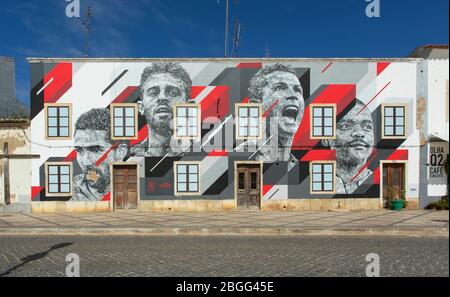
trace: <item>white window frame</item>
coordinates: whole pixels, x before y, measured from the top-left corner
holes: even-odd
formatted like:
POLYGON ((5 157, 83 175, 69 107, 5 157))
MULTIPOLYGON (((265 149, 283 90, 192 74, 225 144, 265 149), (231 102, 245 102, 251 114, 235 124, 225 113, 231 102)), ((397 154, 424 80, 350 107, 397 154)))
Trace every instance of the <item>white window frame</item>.
POLYGON ((313 194, 335 194, 336 192, 336 162, 334 161, 312 161, 314 162, 310 162, 310 193, 313 194), (333 170, 332 175, 332 191, 327 191, 323 190, 324 187, 323 172, 321 172, 322 176, 321 177, 321 190, 317 191, 313 189, 314 179, 314 173, 313 169, 314 165, 318 165, 322 166, 321 170, 323 170, 323 165, 332 165, 333 170))
MULTIPOLYGON (((73 166, 72 162, 46 162, 44 166, 45 166, 45 192, 47 197, 69 197, 73 196, 73 166), (49 190, 50 178, 49 170, 49 166, 68 166, 69 168, 69 183, 70 191, 68 192, 50 192, 49 190)), ((58 188, 60 188, 61 183, 59 182, 60 180, 60 175, 58 175, 58 188)), ((59 168, 58 171, 59 173, 59 168)), ((62 183, 65 184, 67 183, 62 183)))
MULTIPOLYGON (((238 103, 236 104, 235 105, 235 117, 236 121, 235 126, 235 131, 236 139, 239 140, 255 140, 262 139, 263 132, 262 129, 262 121, 263 117, 262 114, 263 110, 262 108, 262 104, 254 103, 238 103), (241 118, 239 115, 239 110, 242 108, 247 108, 247 115, 248 115, 249 115, 250 108, 257 108, 258 110, 258 134, 257 136, 243 136, 240 134, 241 122, 241 118)), ((246 127, 247 131, 247 135, 250 133, 250 128, 252 127, 249 121, 250 121, 251 116, 246 116, 246 121, 247 125, 246 127)))
MULTIPOLYGON (((175 104, 173 108, 174 122, 174 138, 177 139, 185 139, 197 141, 201 139, 201 108, 200 104, 188 103, 184 104, 175 104), (187 123, 186 127, 187 129, 186 134, 188 135, 179 135, 178 130, 179 118, 178 114, 179 108, 196 108, 197 112, 197 119, 195 120, 197 127, 196 131, 196 135, 190 135, 189 115, 185 116, 183 120, 187 123)), ((189 113, 188 109, 185 111, 189 113)))
POLYGON ((178 162, 174 162, 174 193, 176 196, 180 196, 199 195, 201 194, 201 183, 200 185, 201 177, 201 169, 200 162, 194 161, 176 161, 178 162), (197 182, 196 180, 197 186, 197 191, 178 191, 178 184, 181 183, 186 183, 186 189, 189 190, 189 175, 193 174, 189 172, 189 168, 190 165, 196 165, 197 167, 197 182), (178 166, 181 165, 185 165, 187 170, 186 171, 186 181, 183 181, 179 182, 178 179, 178 166))
MULTIPOLYGON (((110 105, 110 109, 111 131, 110 130, 112 140, 137 140, 138 138, 138 105, 135 103, 114 103, 110 105), (133 108, 134 133, 134 136, 115 136, 115 109, 117 108, 122 108, 123 113, 124 112, 126 108, 133 108)), ((126 118, 126 116, 121 116, 124 121, 122 127, 124 134, 126 126, 125 124, 126 118)))
POLYGON ((310 138, 313 139, 336 139, 336 119, 337 113, 336 115, 337 108, 336 104, 310 104, 310 138), (316 127, 314 124, 314 109, 317 108, 322 108, 322 114, 321 119, 322 125, 320 126, 322 129, 322 133, 325 126, 324 121, 323 108, 332 108, 333 112, 332 119, 332 135, 330 136, 315 136, 314 133, 314 128, 316 127))
POLYGON ((382 133, 382 138, 385 139, 406 139, 407 137, 408 125, 408 113, 407 104, 395 103, 389 103, 387 104, 383 104, 381 105, 382 111, 382 127, 381 125, 382 133), (388 125, 393 127, 393 129, 394 135, 386 135, 385 132, 386 119, 385 110, 386 107, 394 108, 403 108, 403 135, 395 135, 396 131, 395 131, 397 126, 395 113, 394 111, 393 120, 393 125, 388 125))
POLYGON ((48 140, 68 140, 72 139, 72 104, 70 103, 45 103, 44 106, 45 128, 45 139, 48 140), (68 123, 67 127, 68 131, 68 135, 66 136, 50 136, 49 133, 49 119, 50 115, 48 109, 51 108, 58 108, 56 119, 57 121, 57 126, 56 126, 59 135, 61 127, 60 125, 61 123, 61 117, 57 115, 59 115, 59 109, 62 108, 68 108, 68 115, 67 117, 68 123))

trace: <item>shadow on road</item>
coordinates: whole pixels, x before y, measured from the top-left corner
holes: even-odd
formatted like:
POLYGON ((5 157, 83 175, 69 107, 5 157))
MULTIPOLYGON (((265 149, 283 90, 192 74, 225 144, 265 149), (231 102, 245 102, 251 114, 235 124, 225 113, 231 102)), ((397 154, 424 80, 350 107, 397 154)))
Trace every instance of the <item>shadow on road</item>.
POLYGON ((5 276, 13 272, 19 268, 33 261, 38 260, 47 256, 51 251, 63 248, 69 246, 73 244, 73 242, 67 242, 63 243, 57 244, 51 247, 46 251, 30 255, 20 259, 21 263, 11 268, 5 272, 0 274, 0 278, 1 277, 5 276))

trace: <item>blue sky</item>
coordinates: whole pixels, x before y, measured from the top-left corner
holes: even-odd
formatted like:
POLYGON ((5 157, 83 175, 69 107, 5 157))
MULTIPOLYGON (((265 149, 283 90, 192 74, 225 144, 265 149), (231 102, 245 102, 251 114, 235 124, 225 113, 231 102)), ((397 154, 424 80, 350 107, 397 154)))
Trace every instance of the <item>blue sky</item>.
MULTIPOLYGON (((242 28, 241 40, 238 53, 240 57, 263 57, 267 41, 271 57, 404 57, 417 46, 425 44, 448 44, 449 32, 448 0, 381 0, 381 18, 368 18, 365 14, 366 0, 230 0, 230 19, 235 16, 239 17, 242 28)), ((225 0, 80 0, 82 15, 87 6, 91 6, 94 14, 92 21, 93 35, 90 50, 90 57, 222 57, 224 53, 225 0)), ((68 3, 63 0, 0 0, 0 56, 10 56, 16 59, 16 72, 17 98, 27 104, 29 100, 29 67, 25 57, 82 57, 84 46, 84 30, 80 19, 66 17, 65 10, 68 3)))

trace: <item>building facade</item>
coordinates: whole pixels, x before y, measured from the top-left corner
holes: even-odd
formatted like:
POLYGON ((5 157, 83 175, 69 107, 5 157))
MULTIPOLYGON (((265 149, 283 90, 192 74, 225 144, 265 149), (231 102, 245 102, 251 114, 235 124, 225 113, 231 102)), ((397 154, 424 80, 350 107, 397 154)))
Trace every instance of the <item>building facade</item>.
POLYGON ((428 80, 423 59, 78 59, 31 59, 31 152, 41 157, 32 160, 31 205, 33 211, 193 210, 200 211, 246 209, 279 210, 382 209, 386 196, 406 198, 409 208, 419 208, 420 187, 428 187, 420 182, 421 137, 422 101, 426 96, 423 82, 428 80))
POLYGON ((0 118, 4 119, 17 118, 28 118, 29 112, 29 108, 23 103, 16 98, 15 70, 15 62, 13 58, 0 56, 0 118))
POLYGON ((30 153, 30 124, 28 120, 24 119, 0 119, 0 213, 5 212, 30 212, 30 203, 31 161, 32 156, 30 153))
POLYGON ((428 59, 422 63, 420 71, 426 72, 426 80, 422 85, 422 91, 425 96, 420 96, 419 105, 419 129, 421 137, 421 168, 420 172, 421 184, 426 184, 427 186, 422 188, 420 195, 421 199, 420 207, 425 207, 431 202, 439 201, 443 196, 448 196, 448 177, 444 168, 444 164, 449 155, 449 71, 448 48, 447 46, 447 59, 428 59))

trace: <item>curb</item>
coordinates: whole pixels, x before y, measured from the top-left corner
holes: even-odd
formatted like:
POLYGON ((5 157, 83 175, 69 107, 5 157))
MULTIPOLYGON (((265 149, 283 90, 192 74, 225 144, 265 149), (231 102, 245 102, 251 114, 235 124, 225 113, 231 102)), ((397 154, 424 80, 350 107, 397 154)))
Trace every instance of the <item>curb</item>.
POLYGON ((346 236, 353 235, 366 236, 370 235, 379 236, 428 236, 449 237, 449 228, 382 228, 341 228, 337 229, 299 228, 265 228, 260 228, 72 228, 0 228, 0 235, 63 235, 94 236, 241 236, 245 235, 250 236, 291 236, 289 235, 322 236, 326 235, 333 236, 346 236))

